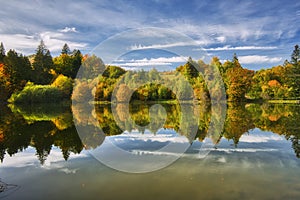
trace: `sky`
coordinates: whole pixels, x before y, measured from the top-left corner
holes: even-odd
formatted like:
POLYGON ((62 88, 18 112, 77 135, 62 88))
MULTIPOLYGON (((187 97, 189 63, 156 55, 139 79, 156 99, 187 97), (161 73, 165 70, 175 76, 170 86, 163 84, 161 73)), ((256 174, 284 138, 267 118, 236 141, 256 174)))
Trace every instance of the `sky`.
MULTIPOLYGON (((65 42, 73 49, 80 49, 84 54, 89 53, 106 40, 125 31, 150 27, 166 29, 182 34, 194 40, 197 45, 191 45, 188 53, 193 54, 193 59, 200 59, 204 50, 208 56, 218 56, 222 62, 232 59, 233 53, 237 54, 239 60, 244 67, 251 69, 269 68, 281 64, 287 59, 289 59, 295 45, 300 43, 300 0, 285 1, 277 0, 264 1, 258 0, 245 0, 241 1, 233 0, 216 0, 212 1, 206 0, 199 1, 195 0, 150 0, 146 1, 98 0, 85 1, 79 0, 68 1, 52 0, 42 1, 38 0, 26 1, 19 0, 9 1, 1 0, 0 19, 0 39, 6 50, 14 49, 18 52, 28 55, 33 53, 42 38, 54 57, 59 54, 65 42), (201 52, 197 58, 197 51, 201 52)), ((135 41, 127 48, 133 51, 149 49, 164 50, 169 47, 182 47, 182 41, 176 42, 175 40, 169 41, 165 34, 160 40, 152 36, 152 40, 147 41, 147 45, 135 37, 135 41)), ((170 51, 168 54, 157 54, 152 58, 143 53, 135 58, 131 58, 130 63, 143 60, 143 65, 154 65, 160 62, 162 66, 177 62, 181 58, 185 58, 189 54, 181 55, 170 51)), ((130 64, 122 59, 123 65, 130 64)), ((117 49, 118 44, 114 44, 117 49)))

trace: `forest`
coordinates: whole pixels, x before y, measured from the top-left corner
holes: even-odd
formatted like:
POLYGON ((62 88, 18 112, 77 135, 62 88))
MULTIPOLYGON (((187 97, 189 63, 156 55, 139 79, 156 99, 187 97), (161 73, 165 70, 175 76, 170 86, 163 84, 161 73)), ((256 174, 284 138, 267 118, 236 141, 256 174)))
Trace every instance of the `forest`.
POLYGON ((133 100, 146 101, 173 100, 180 99, 187 100, 196 99, 202 101, 219 100, 223 97, 218 94, 223 86, 226 93, 226 99, 231 102, 283 100, 291 100, 298 103, 300 99, 300 49, 296 44, 290 58, 281 65, 255 71, 242 67, 235 53, 232 59, 221 63, 218 57, 213 57, 210 63, 205 63, 201 60, 196 61, 191 58, 183 65, 177 67, 174 71, 160 72, 154 67, 149 71, 127 71, 117 66, 106 66, 97 55, 82 55, 80 50, 71 50, 65 43, 59 56, 53 57, 42 40, 33 55, 25 56, 13 50, 6 52, 2 42, 0 46, 0 102, 21 103, 25 104, 70 101, 71 99, 77 102, 89 100, 110 102, 113 95, 116 101, 122 102, 129 98, 133 100), (130 98, 125 96, 130 94, 130 98))

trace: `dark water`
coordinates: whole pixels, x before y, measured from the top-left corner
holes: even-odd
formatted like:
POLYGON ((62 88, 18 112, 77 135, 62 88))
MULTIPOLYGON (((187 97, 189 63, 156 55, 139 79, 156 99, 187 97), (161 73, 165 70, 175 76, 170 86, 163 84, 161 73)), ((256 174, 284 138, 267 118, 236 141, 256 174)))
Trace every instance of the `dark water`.
MULTIPOLYGON (((109 105, 100 105, 90 108, 78 106, 49 105, 1 107, 0 120, 0 199, 164 199, 300 199, 300 146, 299 142, 300 106, 292 104, 229 104, 225 108, 206 105, 188 105, 163 104, 161 108, 146 104, 130 105, 127 113, 126 106, 121 104, 112 109, 109 105), (137 170, 152 168, 152 159, 157 159, 161 161, 176 156, 176 151, 157 151, 169 144, 188 144, 188 149, 173 163, 158 170, 145 173, 127 173, 113 169, 98 161, 95 155, 103 154, 113 159, 115 155, 111 146, 107 146, 108 142, 137 156, 144 155, 149 159, 140 161, 137 170)), ((125 158, 120 158, 117 163, 119 168, 130 166, 134 171, 136 167, 125 158)))

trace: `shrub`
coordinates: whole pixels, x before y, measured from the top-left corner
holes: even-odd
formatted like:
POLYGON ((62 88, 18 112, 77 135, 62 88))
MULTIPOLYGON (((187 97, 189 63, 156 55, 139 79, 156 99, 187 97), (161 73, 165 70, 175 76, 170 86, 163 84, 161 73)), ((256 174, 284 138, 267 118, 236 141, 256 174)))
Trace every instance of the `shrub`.
POLYGON ((63 100, 64 96, 63 92, 58 88, 53 86, 47 85, 37 85, 27 84, 22 91, 13 94, 8 101, 8 102, 13 103, 20 104, 43 103, 58 102, 62 100, 63 100))
POLYGON ((73 87, 73 80, 70 78, 61 74, 53 81, 54 82, 50 85, 56 87, 61 90, 64 95, 64 97, 69 98, 70 98, 72 93, 73 87))

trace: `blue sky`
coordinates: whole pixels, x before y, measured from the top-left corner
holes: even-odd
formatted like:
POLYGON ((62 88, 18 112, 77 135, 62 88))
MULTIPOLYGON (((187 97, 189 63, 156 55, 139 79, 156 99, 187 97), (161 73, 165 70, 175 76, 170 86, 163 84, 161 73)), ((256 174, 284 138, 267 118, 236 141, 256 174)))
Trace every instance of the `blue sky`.
MULTIPOLYGON (((300 32, 300 1, 296 0, 284 1, 277 0, 273 1, 246 1, 217 0, 211 1, 162 0, 134 1, 111 1, 107 0, 84 1, 80 0, 66 1, 55 0, 39 1, 23 1, 2 1, 0 12, 0 39, 4 44, 7 50, 12 48, 24 54, 33 54, 40 40, 43 39, 53 55, 57 55, 64 43, 68 43, 70 47, 79 49, 84 53, 88 53, 100 43, 116 34, 133 29, 147 27, 167 28, 184 34, 196 41, 200 49, 204 49, 211 56, 216 55, 223 61, 232 58, 233 53, 237 54, 240 61, 245 67, 252 69, 268 68, 283 63, 285 59, 289 59, 295 44, 299 44, 300 32)), ((161 47, 157 40, 153 40, 151 44, 157 48, 161 47)), ((197 52, 197 48, 193 47, 190 52, 197 52)), ((136 47, 145 47, 135 43, 136 47)), ((140 56, 139 60, 144 59, 140 56)), ((199 59, 193 56, 194 59, 199 59)))

